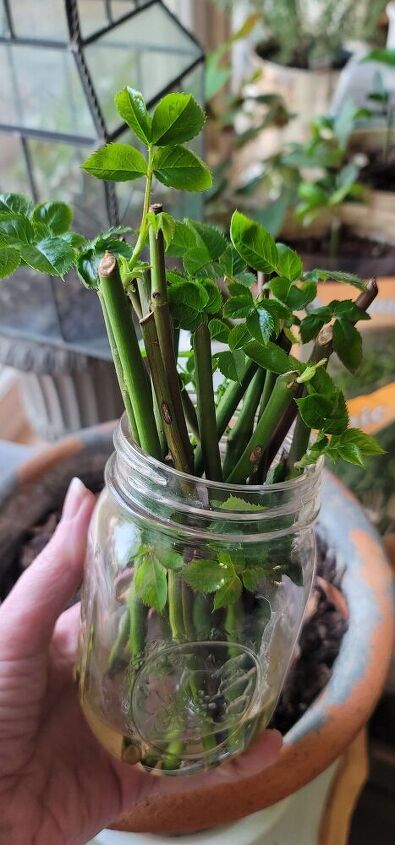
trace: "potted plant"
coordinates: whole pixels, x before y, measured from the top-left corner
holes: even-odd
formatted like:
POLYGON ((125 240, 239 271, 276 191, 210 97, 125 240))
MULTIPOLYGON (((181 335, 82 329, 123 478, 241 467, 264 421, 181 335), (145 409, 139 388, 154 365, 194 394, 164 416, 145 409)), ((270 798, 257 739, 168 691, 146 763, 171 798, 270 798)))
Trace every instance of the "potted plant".
POLYGON ((64 205, 47 205, 42 213, 17 195, 9 196, 0 222, 2 275, 10 274, 39 251, 59 277, 74 264, 84 284, 98 292, 126 410, 115 436, 116 451, 107 465, 106 484, 93 519, 82 599, 82 631, 79 668, 81 704, 90 725, 107 749, 128 764, 141 763, 146 770, 177 775, 208 768, 239 753, 266 727, 273 713, 301 624, 313 577, 315 552, 313 525, 319 508, 323 456, 362 464, 366 456, 382 453, 372 437, 350 427, 344 397, 326 370, 333 351, 351 371, 360 363, 361 345, 356 323, 369 318, 366 311, 377 295, 377 285, 340 272, 304 271, 299 256, 237 210, 233 215, 229 241, 215 228, 190 220, 178 221, 150 201, 154 177, 167 186, 193 191, 206 190, 212 184, 209 169, 185 144, 199 133, 206 117, 190 94, 170 94, 162 99, 151 116, 140 93, 126 87, 115 97, 119 112, 146 149, 146 156, 130 144, 112 143, 94 152, 82 167, 99 179, 118 181, 146 180, 142 217, 133 247, 124 241, 125 230, 109 230, 87 244, 67 228, 53 232, 53 217, 64 213, 64 205), (360 290, 355 300, 333 300, 326 308, 312 309, 318 280, 330 277, 352 284, 360 290), (290 353, 298 331, 301 343, 315 342, 306 364, 290 353), (179 329, 191 332, 191 350, 179 351, 179 329), (138 316, 143 342, 138 341, 131 310, 138 316), (215 392, 213 370, 223 376, 215 392), (142 256, 148 244, 149 261, 142 256))
MULTIPOLYGON (((266 36, 254 46, 253 63, 263 69, 262 79, 258 84, 261 92, 274 91, 283 96, 289 110, 297 113, 298 117, 291 125, 287 138, 299 138, 305 136, 314 117, 327 111, 335 89, 340 69, 345 65, 350 53, 346 46, 350 40, 361 39, 368 42, 375 35, 379 15, 385 6, 385 0, 360 4, 357 10, 352 2, 343 2, 339 8, 338 0, 331 0, 317 10, 315 3, 296 4, 287 0, 254 0, 253 7, 260 13, 266 36)), ((222 5, 232 8, 233 0, 217 0, 222 5)))

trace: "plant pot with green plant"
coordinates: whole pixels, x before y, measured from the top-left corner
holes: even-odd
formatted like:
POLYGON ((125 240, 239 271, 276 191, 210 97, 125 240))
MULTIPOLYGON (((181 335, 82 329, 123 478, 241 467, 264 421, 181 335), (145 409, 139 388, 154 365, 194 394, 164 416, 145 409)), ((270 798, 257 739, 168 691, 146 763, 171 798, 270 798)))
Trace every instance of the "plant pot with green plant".
POLYGON ((51 220, 63 207, 47 205, 40 215, 19 195, 6 195, 0 224, 2 276, 9 275, 36 250, 50 258, 55 276, 75 265, 83 282, 99 295, 126 412, 115 437, 116 450, 107 466, 105 488, 98 501, 91 528, 82 599, 82 626, 78 672, 82 707, 94 732, 110 752, 128 764, 140 764, 148 771, 177 775, 208 768, 242 751, 269 722, 285 677, 311 588, 315 558, 314 522, 319 508, 323 456, 359 463, 382 451, 374 439, 350 427, 344 397, 326 370, 333 351, 352 371, 360 361, 361 345, 356 323, 368 318, 367 309, 377 295, 377 285, 340 272, 305 271, 296 252, 274 240, 263 227, 235 211, 228 240, 216 228, 189 220, 178 221, 150 201, 154 178, 170 187, 194 191, 210 188, 212 178, 206 165, 184 145, 202 130, 205 116, 190 94, 167 94, 150 116, 140 93, 126 87, 115 97, 119 112, 146 149, 146 156, 128 144, 112 143, 93 153, 82 167, 97 178, 118 181, 146 179, 141 224, 132 246, 125 240, 126 230, 110 230, 88 243, 70 231, 54 234, 51 220), (360 289, 355 301, 332 301, 326 309, 312 309, 318 279, 337 278, 360 289), (298 334, 301 343, 315 342, 306 364, 290 353, 298 334), (179 347, 179 330, 190 332, 191 349, 179 347), (137 314, 143 340, 136 333, 131 310, 137 314), (221 376, 214 390, 213 371, 221 376))
MULTIPOLYGON (((368 41, 375 37, 379 15, 385 6, 385 0, 377 0, 373 3, 364 2, 355 9, 355 3, 345 1, 341 5, 335 0, 318 5, 313 3, 297 3, 286 0, 254 0, 252 6, 261 16, 266 35, 252 48, 252 65, 262 68, 263 74, 257 85, 261 93, 274 91, 283 97, 289 110, 296 113, 297 117, 286 132, 287 139, 303 139, 308 133, 311 120, 317 115, 328 111, 341 68, 345 65, 351 53, 348 44, 356 39, 368 41)), ((216 0, 223 6, 233 8, 233 0, 216 0)))

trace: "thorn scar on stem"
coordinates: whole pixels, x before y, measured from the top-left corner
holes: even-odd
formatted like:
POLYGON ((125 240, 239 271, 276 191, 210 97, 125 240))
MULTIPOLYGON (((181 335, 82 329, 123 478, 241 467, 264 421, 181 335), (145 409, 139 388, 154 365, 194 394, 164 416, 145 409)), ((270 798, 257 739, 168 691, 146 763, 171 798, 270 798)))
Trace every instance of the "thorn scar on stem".
POLYGON ((164 401, 161 404, 161 411, 164 422, 169 425, 172 423, 172 418, 168 404, 164 401))
POLYGON ((262 457, 263 453, 263 451, 262 446, 258 445, 256 446, 255 446, 251 453, 249 458, 250 462, 253 466, 256 466, 260 461, 262 457))

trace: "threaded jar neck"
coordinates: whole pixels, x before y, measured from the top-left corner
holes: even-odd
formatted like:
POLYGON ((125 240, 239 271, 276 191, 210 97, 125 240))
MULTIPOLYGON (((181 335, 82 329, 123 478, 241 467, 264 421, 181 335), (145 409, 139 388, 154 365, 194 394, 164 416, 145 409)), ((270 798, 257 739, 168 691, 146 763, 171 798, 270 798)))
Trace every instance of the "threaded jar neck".
POLYGON ((209 481, 182 473, 142 452, 130 439, 127 421, 125 415, 116 428, 114 436, 115 452, 107 464, 106 483, 122 501, 124 507, 140 517, 143 521, 154 522, 168 533, 176 533, 191 537, 205 535, 221 537, 226 534, 228 542, 258 542, 263 539, 290 534, 311 527, 319 512, 323 462, 307 467, 301 476, 279 484, 239 485, 209 481))

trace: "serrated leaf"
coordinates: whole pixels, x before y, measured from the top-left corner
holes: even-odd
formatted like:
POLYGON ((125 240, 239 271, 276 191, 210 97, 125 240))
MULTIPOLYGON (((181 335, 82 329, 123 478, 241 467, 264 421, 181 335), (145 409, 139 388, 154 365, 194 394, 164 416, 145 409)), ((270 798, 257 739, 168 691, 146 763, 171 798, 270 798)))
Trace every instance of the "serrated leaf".
POLYGON ((236 319, 243 318, 249 315, 253 307, 253 299, 246 288, 245 294, 233 297, 226 301, 224 307, 224 316, 231 319, 236 319))
POLYGON ((292 371, 303 372, 305 365, 290 356, 280 347, 270 341, 265 345, 256 341, 252 341, 244 347, 244 352, 261 367, 277 374, 284 374, 292 371))
POLYGON ((136 180, 147 173, 147 163, 141 152, 128 144, 115 142, 106 145, 91 154, 82 165, 82 169, 99 179, 120 182, 136 180))
POLYGON ((33 206, 33 205, 30 199, 24 195, 16 193, 7 193, 3 194, 0 194, 0 213, 5 212, 12 212, 26 216, 30 216, 33 206))
POLYGON ((251 335, 245 323, 237 325, 229 331, 228 342, 229 346, 232 352, 236 350, 241 349, 251 340, 251 335))
POLYGON ((250 566, 242 572, 241 576, 244 586, 249 592, 256 593, 265 577, 265 572, 262 567, 256 566, 250 566))
POLYGON ((301 259, 296 252, 287 246, 281 243, 277 243, 276 246, 279 258, 277 268, 278 274, 292 281, 299 279, 303 270, 303 264, 301 259))
POLYGON ((239 212, 235 211, 232 217, 230 234, 233 245, 245 262, 256 270, 266 273, 277 272, 279 257, 275 242, 271 235, 260 225, 239 212))
POLYGON ((371 320, 370 315, 365 311, 359 308, 352 300, 337 301, 335 300, 330 303, 329 307, 330 307, 333 315, 342 319, 345 319, 351 322, 355 323, 362 320, 362 321, 371 320))
POLYGON ((205 114, 191 94, 179 93, 171 93, 162 98, 155 110, 152 120, 151 140, 155 145, 164 146, 184 143, 192 139, 199 134, 205 123, 205 114))
POLYGON ((216 283, 210 279, 200 279, 199 284, 203 287, 206 292, 208 296, 208 300, 205 306, 205 312, 209 314, 213 314, 218 313, 221 309, 222 303, 222 299, 220 291, 216 283))
POLYGON ((144 556, 139 564, 135 577, 135 583, 137 594, 146 605, 160 612, 164 609, 167 599, 167 582, 166 571, 156 556, 152 552, 144 556))
POLYGON ((13 274, 20 264, 20 255, 17 249, 11 248, 0 248, 0 279, 3 279, 13 274))
POLYGON ((357 275, 334 270, 328 271, 319 268, 303 273, 303 280, 316 282, 321 281, 340 281, 351 285, 362 291, 366 289, 366 282, 357 275))
POLYGON ((344 397, 341 391, 338 390, 330 395, 320 394, 314 392, 303 398, 296 400, 302 419, 309 428, 320 430, 326 434, 338 434, 344 431, 347 427, 349 419, 344 397))
POLYGON ((28 244, 33 242, 35 238, 35 231, 32 223, 25 217, 22 214, 5 212, 0 212, 0 247, 14 246, 18 249, 21 244, 28 244))
POLYGON ((187 224, 174 219, 175 227, 171 245, 170 246, 168 252, 171 257, 182 257, 189 251, 195 248, 196 244, 196 239, 194 231, 187 224))
POLYGON ((210 260, 215 261, 220 258, 226 249, 227 243, 223 233, 216 227, 210 224, 202 223, 198 221, 191 220, 187 218, 184 222, 190 227, 197 237, 197 245, 199 241, 205 245, 210 260))
POLYGON ((174 238, 176 227, 176 222, 171 214, 162 211, 157 214, 153 212, 148 212, 147 218, 150 224, 153 228, 156 234, 161 231, 163 235, 166 250, 168 250, 174 238))
POLYGON ((268 286, 271 291, 276 298, 285 303, 287 301, 287 297, 292 284, 292 282, 288 278, 282 277, 276 277, 272 279, 268 282, 268 286))
POLYGON ((226 579, 224 584, 219 588, 215 594, 214 603, 214 611, 222 607, 226 607, 233 604, 240 598, 242 590, 242 584, 238 575, 234 572, 232 576, 226 579))
POLYGON ((67 232, 70 228, 73 217, 73 213, 71 207, 62 202, 45 202, 35 207, 32 216, 32 221, 44 223, 50 230, 53 234, 58 235, 67 232))
POLYGON ((118 112, 121 117, 134 133, 146 146, 151 142, 151 118, 148 113, 143 95, 139 91, 127 86, 116 95, 115 101, 118 112))
POLYGON ((333 346, 335 351, 342 362, 351 372, 355 372, 359 366, 362 360, 362 339, 360 334, 356 328, 347 320, 341 319, 336 319, 333 328, 333 346))
POLYGON ((302 310, 309 304, 314 301, 317 295, 317 284, 313 282, 304 282, 299 286, 294 284, 290 287, 286 301, 288 306, 293 310, 302 310))
POLYGON ((168 298, 173 318, 177 325, 186 330, 193 330, 196 326, 196 324, 209 301, 209 296, 206 290, 202 286, 190 281, 170 285, 168 289, 168 298))
POLYGON ((244 272, 247 268, 246 264, 232 244, 228 244, 225 251, 220 259, 220 265, 223 275, 233 279, 244 272))
POLYGON ((261 512, 265 509, 263 505, 258 504, 249 502, 242 498, 234 495, 230 495, 225 502, 220 503, 221 510, 224 510, 240 512, 261 512))
POLYGON ((22 245, 20 251, 21 257, 26 264, 39 272, 56 276, 62 276, 69 271, 74 262, 74 249, 62 237, 58 236, 46 238, 34 244, 22 245))
POLYGON ((160 561, 165 568, 172 570, 180 570, 182 567, 184 562, 183 560, 183 556, 177 552, 171 549, 166 548, 160 550, 160 561))
POLYGON ((228 284, 228 291, 233 298, 235 296, 250 297, 251 307, 253 306, 253 298, 251 293, 246 287, 243 283, 236 281, 230 281, 228 284))
POLYGON ((318 336, 319 333, 325 324, 331 320, 332 314, 331 310, 328 306, 324 306, 316 309, 305 318, 302 321, 300 325, 300 332, 303 343, 306 343, 318 336))
POLYGON ((209 324, 209 329, 212 340, 216 340, 223 343, 228 343, 229 332, 229 328, 226 323, 219 319, 212 319, 209 324))
POLYGON ((214 592, 223 584, 225 570, 216 560, 204 559, 200 559, 191 562, 185 566, 182 572, 182 577, 194 591, 205 592, 209 593, 214 592))
POLYGON ((247 318, 246 325, 252 337, 257 340, 264 343, 268 342, 274 330, 274 320, 267 310, 262 306, 257 310, 253 311, 247 318))
POLYGON ((244 373, 245 363, 245 356, 243 350, 236 350, 234 351, 226 351, 218 353, 215 357, 215 362, 224 377, 233 381, 241 383, 242 377, 244 373))
POLYGON ((208 190, 212 185, 212 178, 210 170, 204 162, 192 151, 178 145, 173 147, 165 147, 160 149, 155 159, 154 171, 157 179, 168 187, 172 187, 186 191, 199 192, 208 190))

